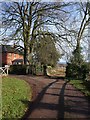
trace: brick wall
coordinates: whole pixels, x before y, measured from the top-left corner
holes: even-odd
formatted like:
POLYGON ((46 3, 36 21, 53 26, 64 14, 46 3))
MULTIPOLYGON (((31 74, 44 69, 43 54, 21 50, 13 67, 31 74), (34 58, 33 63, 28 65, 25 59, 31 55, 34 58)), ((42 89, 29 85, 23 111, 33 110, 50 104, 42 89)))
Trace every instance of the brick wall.
POLYGON ((13 60, 18 59, 23 59, 23 56, 15 53, 2 53, 2 64, 6 64, 11 65, 13 60))

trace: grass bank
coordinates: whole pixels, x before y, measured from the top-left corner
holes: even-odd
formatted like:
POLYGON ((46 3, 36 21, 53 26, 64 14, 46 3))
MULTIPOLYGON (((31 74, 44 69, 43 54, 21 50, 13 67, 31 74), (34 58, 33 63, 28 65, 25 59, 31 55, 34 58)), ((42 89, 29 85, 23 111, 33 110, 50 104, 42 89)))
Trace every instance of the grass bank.
POLYGON ((74 88, 75 87, 85 94, 85 97, 86 95, 89 99, 90 97, 90 81, 77 80, 70 80, 70 83, 73 84, 74 88))
POLYGON ((24 105, 22 101, 24 100, 29 101, 31 101, 32 91, 30 87, 24 80, 20 80, 16 78, 7 77, 3 77, 2 80, 2 118, 21 118, 24 114, 27 109, 27 106, 25 104, 24 105))

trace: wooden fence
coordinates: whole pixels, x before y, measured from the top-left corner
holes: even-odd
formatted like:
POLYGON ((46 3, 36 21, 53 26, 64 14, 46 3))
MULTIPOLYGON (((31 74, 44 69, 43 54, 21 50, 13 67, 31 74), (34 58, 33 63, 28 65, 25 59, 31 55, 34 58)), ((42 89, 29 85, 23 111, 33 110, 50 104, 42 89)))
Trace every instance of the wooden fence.
POLYGON ((5 76, 8 75, 9 67, 7 64, 5 67, 0 67, 0 74, 1 76, 5 76))

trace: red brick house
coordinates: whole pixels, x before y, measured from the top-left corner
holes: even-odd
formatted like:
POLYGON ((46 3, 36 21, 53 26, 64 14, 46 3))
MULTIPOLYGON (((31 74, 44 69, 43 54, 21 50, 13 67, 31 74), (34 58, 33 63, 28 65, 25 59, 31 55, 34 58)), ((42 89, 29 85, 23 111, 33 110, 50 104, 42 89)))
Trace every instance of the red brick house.
MULTIPOLYGON (((1 45, 0 48, 0 64, 2 64, 2 66, 7 65, 12 65, 14 60, 18 60, 16 59, 20 60, 19 59, 21 60, 22 58, 22 60, 23 61, 23 54, 22 55, 21 51, 17 50, 14 46, 8 45, 1 45)), ((22 62, 22 64, 24 63, 22 62)), ((14 63, 15 65, 15 62, 14 63)))

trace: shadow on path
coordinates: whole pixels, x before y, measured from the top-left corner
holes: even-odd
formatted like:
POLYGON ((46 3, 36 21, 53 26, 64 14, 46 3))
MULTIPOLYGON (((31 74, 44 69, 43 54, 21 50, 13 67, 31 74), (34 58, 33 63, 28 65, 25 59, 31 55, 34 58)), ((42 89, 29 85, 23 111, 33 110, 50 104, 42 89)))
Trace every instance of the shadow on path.
POLYGON ((85 96, 80 93, 80 91, 79 91, 72 86, 73 85, 68 84, 69 81, 65 81, 60 79, 54 79, 54 81, 50 83, 48 83, 48 85, 41 89, 43 90, 39 92, 35 100, 31 102, 30 101, 22 100, 21 101, 22 103, 27 105, 28 107, 27 111, 26 112, 22 118, 20 119, 23 120, 28 120, 28 118, 32 118, 32 113, 35 119, 38 116, 40 116, 37 118, 48 118, 50 117, 51 119, 50 114, 54 116, 51 118, 55 118, 57 119, 62 118, 62 120, 65 118, 88 118, 88 113, 89 115, 88 111, 90 112, 87 101, 85 100, 85 96), (44 114, 44 112, 46 112, 45 115, 46 113, 47 114, 46 116, 43 116, 44 114), (50 112, 48 115, 47 112, 48 113, 48 111, 50 112), (52 114, 55 113, 55 115, 52 114), (38 115, 36 115, 37 113, 38 115), (43 115, 41 115, 42 113, 43 115))
MULTIPOLYGON (((43 89, 38 95, 36 99, 32 102, 21 100, 23 103, 28 105, 28 109, 25 114, 22 118, 21 120, 27 120, 33 111, 38 108, 39 103, 41 107, 42 106, 43 109, 43 106, 46 110, 45 106, 46 106, 44 102, 43 105, 40 104, 42 103, 40 103, 46 92, 48 88, 60 80, 58 79, 55 80, 55 81, 49 84, 45 87, 43 89)), ((50 105, 48 105, 47 109, 52 109, 53 109, 54 105, 53 104, 51 108, 50 107, 50 105)), ((55 107, 55 109, 56 109, 56 108, 55 107)))
POLYGON ((63 85, 60 92, 59 100, 58 104, 59 103, 58 115, 57 118, 61 118, 64 119, 64 110, 65 112, 64 107, 64 96, 65 88, 67 84, 69 81, 66 81, 63 85))

